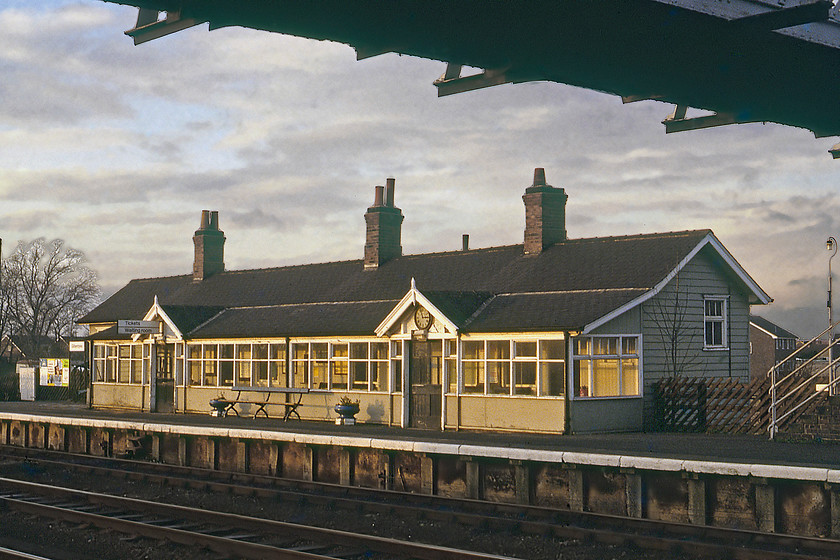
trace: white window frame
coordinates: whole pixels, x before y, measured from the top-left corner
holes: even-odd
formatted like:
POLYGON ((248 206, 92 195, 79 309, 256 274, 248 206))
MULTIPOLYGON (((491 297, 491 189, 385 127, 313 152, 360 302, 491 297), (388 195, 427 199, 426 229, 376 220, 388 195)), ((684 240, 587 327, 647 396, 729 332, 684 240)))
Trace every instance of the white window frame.
POLYGON ((574 337, 569 345, 572 364, 569 381, 570 385, 568 389, 571 393, 574 400, 643 398, 644 389, 643 362, 643 343, 641 334, 605 334, 603 335, 590 335, 574 337), (624 362, 635 358, 637 364, 636 371, 637 394, 627 395, 592 395, 592 388, 594 384, 594 377, 593 362, 599 359, 618 360, 618 387, 622 388, 624 384, 624 362), (574 380, 576 365, 578 361, 586 361, 589 365, 586 372, 588 395, 577 394, 578 390, 574 380), (616 354, 594 354, 594 340, 605 338, 617 338, 616 354), (636 339, 636 353, 624 353, 624 339, 636 339), (578 342, 583 339, 589 339, 588 354, 578 354, 578 342))
POLYGON ((728 350, 728 296, 704 296, 703 303, 703 334, 704 350, 728 350), (708 326, 713 324, 721 324, 720 331, 721 339, 719 344, 715 344, 714 341, 709 341, 709 336, 708 326), (708 304, 712 302, 720 302, 720 315, 710 315, 708 312, 708 304))

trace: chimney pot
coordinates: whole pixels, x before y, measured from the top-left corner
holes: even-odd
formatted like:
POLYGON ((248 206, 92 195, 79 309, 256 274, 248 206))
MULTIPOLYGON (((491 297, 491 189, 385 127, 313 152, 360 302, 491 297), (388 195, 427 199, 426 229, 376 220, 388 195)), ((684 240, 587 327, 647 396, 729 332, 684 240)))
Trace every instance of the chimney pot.
POLYGON ((209 229, 214 230, 219 230, 218 211, 210 211, 209 229))
POLYGON ((375 198, 373 206, 378 207, 383 206, 383 198, 384 186, 375 186, 375 198))
POLYGON ((387 178, 386 180, 385 199, 385 205, 389 207, 394 207, 395 203, 395 198, 394 194, 395 188, 395 178, 387 178))
POLYGON ((545 186, 546 184, 545 172, 544 168, 535 168, 534 173, 534 178, 532 186, 545 186))
POLYGON ((209 228, 210 220, 210 210, 202 210, 200 226, 199 230, 205 230, 209 228))
POLYGON ((462 237, 462 251, 468 251, 469 249, 469 234, 463 234, 462 237))

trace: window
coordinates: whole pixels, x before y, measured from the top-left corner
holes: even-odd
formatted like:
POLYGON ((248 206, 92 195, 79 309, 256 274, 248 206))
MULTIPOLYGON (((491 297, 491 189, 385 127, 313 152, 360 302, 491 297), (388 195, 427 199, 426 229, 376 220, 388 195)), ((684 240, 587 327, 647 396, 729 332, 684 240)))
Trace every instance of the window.
POLYGON ((565 358, 566 348, 564 340, 462 340, 463 394, 542 396, 562 396, 565 390, 565 358))
POLYGON ((389 360, 387 342, 294 342, 292 346, 292 365, 295 387, 307 387, 317 390, 349 390, 373 391, 388 390, 388 381, 387 376, 389 360))
POLYGON ((574 346, 574 374, 575 394, 579 397, 597 397, 638 396, 640 392, 639 380, 640 376, 638 344, 638 336, 600 336, 576 338, 574 346))
POLYGON ((398 393, 402 392, 403 343, 403 341, 398 340, 390 343, 391 347, 390 357, 392 370, 394 373, 394 384, 393 391, 398 393))
POLYGON ((226 386, 285 387, 287 383, 286 378, 286 347, 284 343, 202 344, 187 344, 186 352, 188 381, 191 386, 226 386))
POLYGON ((704 348, 709 349, 721 349, 727 347, 727 341, 726 298, 712 298, 708 297, 704 299, 704 348))
POLYGON ((143 379, 143 344, 94 344, 94 368, 96 381, 100 382, 130 384, 141 384, 143 379))

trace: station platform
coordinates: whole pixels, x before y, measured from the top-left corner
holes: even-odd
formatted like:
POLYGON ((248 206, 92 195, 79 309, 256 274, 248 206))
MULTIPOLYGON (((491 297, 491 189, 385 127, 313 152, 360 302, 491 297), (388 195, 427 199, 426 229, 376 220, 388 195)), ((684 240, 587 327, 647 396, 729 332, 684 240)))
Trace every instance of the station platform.
POLYGON ((803 467, 822 469, 840 469, 840 445, 810 441, 796 442, 771 440, 766 436, 744 435, 676 433, 621 433, 572 435, 420 430, 375 424, 337 425, 333 423, 229 416, 221 418, 198 414, 170 414, 115 411, 89 408, 85 405, 57 402, 35 401, 31 402, 0 402, 0 420, 6 416, 29 415, 39 418, 59 417, 106 420, 124 423, 137 423, 138 427, 153 424, 190 427, 214 432, 220 428, 263 432, 340 437, 347 441, 357 438, 362 439, 392 440, 396 442, 422 442, 452 446, 481 447, 485 454, 494 447, 500 450, 499 457, 508 455, 501 450, 508 449, 578 453, 622 457, 628 456, 686 461, 803 467))

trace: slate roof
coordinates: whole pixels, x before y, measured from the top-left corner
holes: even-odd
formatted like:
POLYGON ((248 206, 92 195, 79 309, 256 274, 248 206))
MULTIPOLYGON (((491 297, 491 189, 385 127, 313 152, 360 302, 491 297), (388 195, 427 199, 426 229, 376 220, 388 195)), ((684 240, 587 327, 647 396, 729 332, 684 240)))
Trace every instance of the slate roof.
POLYGON ((418 289, 454 322, 469 331, 575 329, 603 316, 653 288, 710 234, 710 229, 657 234, 567 240, 550 247, 538 255, 524 255, 523 244, 472 250, 400 256, 373 270, 364 270, 363 260, 357 260, 253 270, 223 272, 201 281, 193 281, 192 275, 133 280, 84 317, 80 323, 105 323, 142 317, 152 306, 155 296, 176 323, 189 338, 235 336, 280 336, 327 334, 370 334, 408 291, 413 277, 418 289), (201 316, 191 317, 191 309, 201 316))
POLYGON ((754 315, 750 315, 750 322, 768 333, 775 338, 798 339, 798 336, 768 320, 760 316, 754 315))

